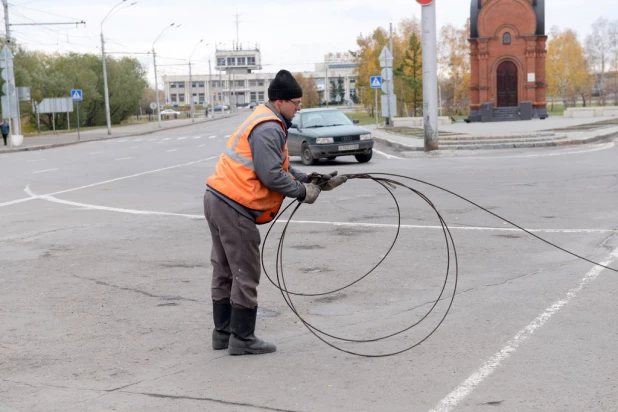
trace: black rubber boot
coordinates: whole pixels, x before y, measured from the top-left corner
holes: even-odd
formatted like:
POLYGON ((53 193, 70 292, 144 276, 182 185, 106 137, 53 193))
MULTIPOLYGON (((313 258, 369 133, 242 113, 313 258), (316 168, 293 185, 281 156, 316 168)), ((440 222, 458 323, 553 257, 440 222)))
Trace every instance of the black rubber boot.
POLYGON ((229 299, 223 299, 225 300, 213 301, 213 317, 215 328, 212 334, 212 345, 214 350, 218 350, 227 349, 231 333, 231 322, 232 306, 229 299))
POLYGON ((232 334, 229 340, 229 346, 228 351, 230 355, 261 354, 271 353, 276 351, 276 345, 261 340, 254 336, 257 313, 257 308, 251 309, 233 305, 231 321, 232 334))

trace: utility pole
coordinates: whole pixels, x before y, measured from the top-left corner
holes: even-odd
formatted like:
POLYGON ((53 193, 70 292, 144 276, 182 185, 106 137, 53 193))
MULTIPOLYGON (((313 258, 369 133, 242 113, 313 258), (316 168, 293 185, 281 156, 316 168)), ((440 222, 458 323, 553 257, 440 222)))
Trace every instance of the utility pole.
POLYGON ((423 107, 424 127, 424 147, 425 151, 429 151, 438 150, 438 130, 437 107, 437 56, 436 9, 435 2, 431 2, 430 4, 422 6, 422 48, 423 70, 423 95, 424 103, 423 107))
POLYGON ((154 72, 155 78, 155 95, 157 107, 157 115, 158 127, 161 128, 161 114, 159 98, 158 79, 157 75, 156 54, 155 50, 153 45, 153 51, 152 49, 153 55, 154 72))
MULTIPOLYGON (((388 113, 387 122, 387 127, 392 127, 392 123, 391 100, 391 93, 387 93, 387 115, 388 113)), ((390 50, 392 57, 393 55, 393 64, 394 62, 393 47, 392 24, 393 23, 389 23, 389 52, 390 50)), ((394 79, 389 79, 392 83, 392 89, 394 92, 394 79)))
POLYGON ((5 24, 6 42, 9 43, 11 42, 10 33, 9 15, 8 8, 8 0, 2 0, 4 11, 5 20, 5 24))
POLYGON ((108 86, 106 66, 105 46, 104 35, 101 29, 101 39, 102 61, 103 74, 104 86, 104 92, 106 115, 107 131, 108 135, 111 135, 111 116, 109 100, 109 91, 108 86))

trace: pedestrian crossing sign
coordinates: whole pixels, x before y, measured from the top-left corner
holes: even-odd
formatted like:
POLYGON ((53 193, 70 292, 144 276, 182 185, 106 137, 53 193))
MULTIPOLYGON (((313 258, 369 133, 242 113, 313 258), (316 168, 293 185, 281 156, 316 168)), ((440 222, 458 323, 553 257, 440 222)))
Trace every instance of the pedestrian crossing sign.
POLYGON ((373 88, 381 88, 382 84, 382 77, 380 76, 370 76, 370 87, 373 88))
POLYGON ((73 101, 81 101, 83 100, 83 96, 82 91, 81 89, 73 89, 71 92, 71 97, 73 101))

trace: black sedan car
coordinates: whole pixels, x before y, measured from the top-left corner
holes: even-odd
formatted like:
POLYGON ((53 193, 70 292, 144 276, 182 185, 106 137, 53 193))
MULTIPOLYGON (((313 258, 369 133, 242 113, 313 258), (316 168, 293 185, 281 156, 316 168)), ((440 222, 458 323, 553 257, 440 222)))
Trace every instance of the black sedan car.
POLYGON ((313 165, 318 163, 320 158, 325 158, 331 160, 341 156, 354 156, 358 162, 364 163, 369 161, 372 157, 373 141, 369 130, 355 125, 347 116, 337 109, 322 108, 304 109, 296 114, 293 120, 293 124, 288 133, 288 150, 290 156, 301 156, 304 165, 313 165))

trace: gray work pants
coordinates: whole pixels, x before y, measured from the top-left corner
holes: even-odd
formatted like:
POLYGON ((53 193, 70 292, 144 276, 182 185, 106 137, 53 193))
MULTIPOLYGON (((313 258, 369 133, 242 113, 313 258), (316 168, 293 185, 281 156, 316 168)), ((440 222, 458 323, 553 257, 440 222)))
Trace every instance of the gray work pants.
POLYGON ((260 234, 255 223, 239 213, 210 191, 206 191, 204 198, 204 213, 210 229, 212 240, 211 263, 213 267, 211 290, 213 302, 228 299, 235 305, 251 309, 257 307, 257 287, 259 283, 261 273, 260 254, 259 247, 261 240, 260 234))

